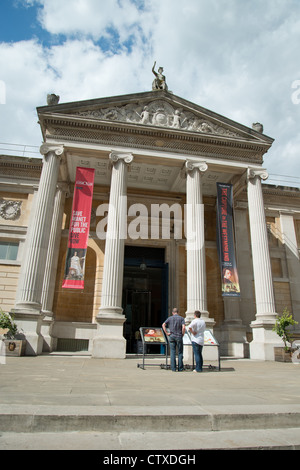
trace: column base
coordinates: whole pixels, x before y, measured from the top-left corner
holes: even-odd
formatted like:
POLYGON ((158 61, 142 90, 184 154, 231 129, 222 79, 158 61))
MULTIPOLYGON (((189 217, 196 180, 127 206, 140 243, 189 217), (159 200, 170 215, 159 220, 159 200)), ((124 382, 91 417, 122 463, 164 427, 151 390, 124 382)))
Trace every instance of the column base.
POLYGON ((53 324, 54 322, 53 316, 53 312, 49 311, 43 311, 43 318, 41 326, 41 335, 43 339, 43 346, 42 351, 45 352, 52 352, 54 349, 55 339, 51 336, 53 324))
POLYGON ((123 335, 123 325, 127 318, 122 313, 122 309, 118 308, 112 308, 101 308, 96 319, 98 324, 96 335, 93 340, 92 357, 96 358, 119 359, 124 359, 126 356, 126 341, 123 335))
POLYGON ((18 336, 21 339, 26 339, 26 343, 25 356, 32 356, 41 355, 43 348, 43 338, 41 334, 41 328, 43 317, 41 313, 32 312, 28 314, 28 310, 22 313, 18 308, 12 312, 20 333, 18 336))
POLYGON ((271 320, 267 321, 257 320, 250 324, 253 331, 253 339, 250 343, 250 358, 252 359, 268 361, 275 361, 274 347, 279 347, 283 346, 283 342, 273 330, 275 322, 271 320))
MULTIPOLYGON (((218 354, 218 346, 210 346, 204 345, 202 352, 203 359, 204 365, 207 365, 207 362, 211 361, 218 362, 219 357, 218 354)), ((184 355, 183 359, 184 365, 188 365, 191 366, 194 362, 194 367, 195 365, 195 361, 193 357, 193 349, 192 345, 184 345, 184 349, 183 351, 184 355)))
POLYGON ((230 356, 244 358, 249 358, 249 344, 246 337, 246 329, 240 320, 236 321, 231 321, 225 322, 218 328, 214 331, 217 339, 220 345, 220 354, 224 356, 230 356))
POLYGON ((22 316, 23 315, 28 315, 26 314, 33 315, 40 315, 41 313, 41 309, 42 307, 40 303, 36 302, 18 302, 13 309, 13 313, 15 316, 19 314, 22 316))

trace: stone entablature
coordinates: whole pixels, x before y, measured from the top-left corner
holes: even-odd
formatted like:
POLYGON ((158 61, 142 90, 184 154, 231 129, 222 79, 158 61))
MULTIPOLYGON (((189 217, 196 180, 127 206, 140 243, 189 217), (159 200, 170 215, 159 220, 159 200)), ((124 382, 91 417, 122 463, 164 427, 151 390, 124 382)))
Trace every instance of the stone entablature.
POLYGON ((2 177, 9 178, 24 178, 24 174, 26 174, 26 179, 39 179, 41 174, 42 166, 42 158, 36 158, 18 157, 7 155, 0 155, 0 173, 2 177))
POLYGON ((150 92, 71 103, 60 104, 38 108, 39 120, 45 140, 92 143, 137 149, 159 149, 165 151, 195 155, 207 154, 209 156, 246 162, 250 164, 261 164, 264 156, 272 144, 273 139, 253 129, 249 128, 167 92, 160 91, 155 93, 150 92))

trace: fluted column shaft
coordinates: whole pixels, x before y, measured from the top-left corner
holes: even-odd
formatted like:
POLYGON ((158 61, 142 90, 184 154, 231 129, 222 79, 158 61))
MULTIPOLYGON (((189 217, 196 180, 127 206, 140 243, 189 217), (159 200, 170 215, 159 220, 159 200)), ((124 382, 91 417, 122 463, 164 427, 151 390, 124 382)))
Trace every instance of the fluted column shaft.
POLYGON ((124 247, 126 235, 125 236, 124 228, 126 221, 127 205, 127 164, 131 163, 133 159, 132 154, 127 154, 111 153, 110 158, 113 164, 110 191, 110 195, 106 239, 101 300, 101 305, 96 320, 98 324, 96 336, 94 338, 92 351, 93 357, 102 358, 126 358, 126 341, 123 335, 123 325, 126 319, 123 314, 122 305, 123 272, 124 264, 124 247))
POLYGON ((276 319, 275 302, 274 297, 271 266, 266 223, 261 182, 261 178, 265 180, 268 176, 264 170, 260 169, 258 170, 248 169, 248 206, 250 227, 253 269, 255 290, 256 310, 256 319, 251 323, 253 338, 249 345, 250 349, 250 358, 260 360, 274 360, 274 347, 280 346, 284 343, 273 330, 276 319))
POLYGON ((122 314, 122 291, 123 277, 124 255, 124 232, 123 221, 124 209, 127 210, 127 206, 125 207, 127 191, 127 165, 132 162, 133 158, 131 154, 121 154, 113 153, 109 156, 113 164, 111 182, 108 219, 107 228, 103 277, 101 301, 101 306, 98 315, 122 314))
POLYGON ((280 220, 282 237, 282 241, 285 248, 288 275, 290 283, 290 289, 292 308, 292 312, 295 320, 299 322, 300 318, 300 292, 299 288, 300 270, 299 254, 296 234, 295 227, 294 214, 283 211, 280 214, 280 220))
POLYGON ((19 292, 19 297, 15 309, 16 312, 20 311, 23 313, 39 313, 41 309, 41 297, 47 251, 53 210, 53 206, 60 163, 60 157, 63 152, 63 147, 54 147, 44 144, 41 148, 41 152, 44 156, 43 166, 36 199, 35 204, 35 211, 33 219, 28 231, 25 248, 25 257, 23 262, 20 277, 19 292))
POLYGON ((205 162, 198 163, 188 162, 186 164, 187 173, 186 192, 186 213, 186 217, 187 257, 187 307, 186 318, 187 322, 191 321, 195 310, 200 310, 204 320, 208 319, 207 303, 206 280, 205 240, 204 219, 204 211, 201 176, 208 168, 205 162))
POLYGON ((251 240, 253 266, 256 303, 256 319, 260 321, 268 321, 275 322, 276 317, 270 257, 265 214, 261 182, 261 178, 266 179, 268 176, 265 171, 248 170, 248 200, 251 240))
POLYGON ((57 265, 58 261, 60 240, 62 225, 63 209, 65 200, 65 196, 67 192, 67 184, 59 184, 57 188, 54 200, 53 211, 47 254, 42 292, 41 302, 43 312, 52 315, 52 307, 54 294, 56 273, 57 265))

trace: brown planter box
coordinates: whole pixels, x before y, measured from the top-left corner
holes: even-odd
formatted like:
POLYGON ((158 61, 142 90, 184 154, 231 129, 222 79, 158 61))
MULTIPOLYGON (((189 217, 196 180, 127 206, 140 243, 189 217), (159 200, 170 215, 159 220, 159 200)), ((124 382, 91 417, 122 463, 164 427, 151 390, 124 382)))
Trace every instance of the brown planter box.
POLYGON ((282 362, 292 362, 292 352, 294 351, 290 350, 286 351, 284 347, 274 347, 275 359, 275 361, 282 362))
POLYGON ((3 339, 5 346, 5 355, 8 356, 12 356, 16 357, 23 356, 25 352, 26 342, 26 340, 5 339, 4 341, 3 339))

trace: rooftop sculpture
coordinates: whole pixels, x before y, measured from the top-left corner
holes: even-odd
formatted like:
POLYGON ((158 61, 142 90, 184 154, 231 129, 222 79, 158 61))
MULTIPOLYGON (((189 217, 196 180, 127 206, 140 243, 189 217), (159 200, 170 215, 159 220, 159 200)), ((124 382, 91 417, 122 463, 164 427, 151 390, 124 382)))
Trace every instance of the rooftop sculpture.
POLYGON ((152 71, 156 78, 154 80, 152 84, 152 90, 154 91, 161 90, 168 91, 168 88, 166 82, 166 78, 163 74, 163 67, 159 67, 158 70, 158 72, 155 71, 156 62, 155 61, 153 66, 152 71))

